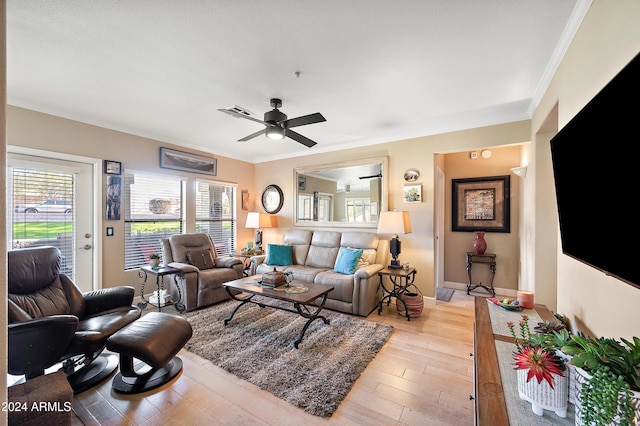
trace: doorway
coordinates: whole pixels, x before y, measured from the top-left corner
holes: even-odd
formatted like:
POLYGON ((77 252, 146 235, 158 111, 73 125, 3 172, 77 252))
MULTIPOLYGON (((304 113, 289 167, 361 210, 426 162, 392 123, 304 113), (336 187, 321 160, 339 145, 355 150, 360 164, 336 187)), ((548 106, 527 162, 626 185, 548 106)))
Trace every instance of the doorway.
POLYGON ((7 188, 7 248, 12 249, 45 246, 54 246, 60 249, 62 255, 61 272, 74 281, 83 292, 94 290, 96 286, 95 279, 96 273, 94 223, 94 171, 95 163, 73 161, 14 153, 8 153, 6 182, 7 188))

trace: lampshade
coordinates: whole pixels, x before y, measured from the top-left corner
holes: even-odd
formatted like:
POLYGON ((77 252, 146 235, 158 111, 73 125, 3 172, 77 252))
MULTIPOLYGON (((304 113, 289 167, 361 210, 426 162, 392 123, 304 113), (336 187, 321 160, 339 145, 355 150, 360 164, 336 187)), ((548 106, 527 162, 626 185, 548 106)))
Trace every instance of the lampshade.
POLYGON ((247 215, 247 219, 245 225, 246 228, 252 228, 256 229, 254 237, 254 241, 256 249, 262 251, 262 230, 259 228, 269 228, 273 227, 273 216, 267 214, 255 212, 249 212, 247 215))
POLYGON ((384 212, 381 212, 378 222, 378 227, 377 232, 381 234, 392 234, 396 235, 401 234, 408 234, 412 232, 412 230, 409 213, 408 211, 388 211, 384 212))
POLYGON ((255 212, 248 212, 245 227, 248 228, 258 229, 259 228, 269 228, 273 227, 273 223, 272 216, 268 214, 266 214, 255 212))
POLYGON ((378 233, 385 234, 393 234, 394 236, 390 241, 389 249, 392 256, 392 259, 388 268, 391 269, 400 269, 400 264, 398 260, 398 256, 401 252, 401 243, 398 238, 398 234, 407 234, 412 232, 409 214, 407 211, 388 211, 386 212, 381 212, 378 223, 378 233))

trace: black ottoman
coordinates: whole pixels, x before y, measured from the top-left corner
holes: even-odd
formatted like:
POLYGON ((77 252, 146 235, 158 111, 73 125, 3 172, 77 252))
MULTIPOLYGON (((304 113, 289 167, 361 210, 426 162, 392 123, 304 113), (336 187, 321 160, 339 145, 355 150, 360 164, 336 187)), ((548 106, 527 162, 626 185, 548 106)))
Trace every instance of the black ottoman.
POLYGON ((120 358, 120 371, 113 380, 112 388, 117 392, 124 393, 138 393, 150 390, 162 385, 173 379, 182 370, 182 362, 180 358, 175 356, 192 336, 192 327, 186 319, 178 315, 156 312, 150 312, 117 332, 108 338, 106 348, 111 351, 118 353, 120 358), (138 372, 134 364, 134 358, 143 362, 146 366, 138 366, 138 372))

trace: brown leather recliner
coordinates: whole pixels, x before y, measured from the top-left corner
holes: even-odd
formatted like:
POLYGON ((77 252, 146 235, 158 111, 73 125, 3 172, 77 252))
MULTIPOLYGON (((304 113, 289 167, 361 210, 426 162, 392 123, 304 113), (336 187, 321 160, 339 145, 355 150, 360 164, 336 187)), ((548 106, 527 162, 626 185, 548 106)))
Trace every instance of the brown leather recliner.
POLYGON ((8 272, 9 374, 26 374, 28 378, 41 374, 43 362, 26 362, 20 359, 31 357, 39 358, 38 354, 26 351, 43 351, 42 356, 51 358, 54 350, 51 345, 43 345, 43 335, 50 338, 55 334, 60 322, 75 323, 69 316, 77 317, 77 326, 68 344, 57 348, 57 356, 75 393, 81 392, 97 384, 108 377, 118 366, 118 356, 102 354, 109 336, 140 317, 142 310, 132 305, 135 288, 127 286, 116 287, 82 293, 76 285, 65 275, 60 273, 61 252, 56 247, 38 247, 8 251, 8 272), (38 334, 32 331, 42 328, 38 334))
POLYGON ((226 256, 220 256, 216 253, 215 245, 208 234, 202 233, 193 234, 177 234, 162 240, 163 264, 169 266, 177 268, 182 271, 171 284, 171 293, 173 300, 177 300, 181 295, 184 306, 189 310, 217 303, 230 298, 222 286, 223 283, 243 277, 244 263, 237 258, 226 256), (181 288, 177 291, 176 284, 181 288))

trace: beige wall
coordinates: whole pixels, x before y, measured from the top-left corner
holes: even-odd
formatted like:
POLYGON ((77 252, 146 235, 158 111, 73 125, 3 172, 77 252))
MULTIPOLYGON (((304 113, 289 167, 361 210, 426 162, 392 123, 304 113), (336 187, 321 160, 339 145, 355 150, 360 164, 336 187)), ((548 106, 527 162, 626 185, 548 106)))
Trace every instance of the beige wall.
MULTIPOLYGON (((7 113, 9 147, 25 147, 92 158, 120 161, 125 169, 183 176, 187 179, 187 193, 197 178, 238 184, 237 208, 238 212, 238 241, 253 241, 253 232, 244 228, 247 211, 242 211, 240 192, 248 188, 250 195, 250 210, 256 211, 256 193, 253 189, 253 164, 210 154, 217 158, 218 173, 215 177, 159 168, 159 146, 194 152, 187 149, 160 142, 28 110, 9 106, 7 113)), ((112 287, 125 284, 134 286, 139 290, 141 283, 136 271, 124 272, 124 220, 116 221, 105 221, 101 215, 101 222, 98 227, 102 240, 100 249, 102 256, 102 269, 101 282, 97 284, 102 287, 112 287), (114 227, 114 237, 105 237, 106 226, 114 227)), ((187 231, 192 233, 195 228, 194 212, 187 210, 187 231)), ((101 202, 101 211, 105 211, 104 198, 101 202)), ((105 187, 104 175, 100 186, 105 187)))
MULTIPOLYGON (((452 179, 510 175, 510 233, 504 233, 487 232, 484 237, 487 244, 487 252, 496 254, 496 271, 493 284, 495 288, 517 290, 519 277, 519 249, 518 245, 519 237, 520 179, 509 170, 520 165, 520 145, 507 147, 489 149, 492 154, 490 158, 486 159, 479 155, 477 159, 472 159, 469 151, 445 155, 444 170, 446 175, 445 234, 445 264, 444 279, 448 282, 467 284, 468 280, 466 268, 466 252, 473 251, 473 244, 475 237, 474 232, 452 232, 452 179)), ((489 281, 489 266, 480 264, 472 267, 472 279, 474 284, 481 282, 486 285, 489 281)))
MULTIPOLYGON (((633 0, 605 1, 594 0, 582 24, 549 87, 533 116, 532 127, 537 133, 551 117, 557 104, 557 119, 561 128, 640 51, 640 2, 633 0)), ((542 248, 540 240, 557 241, 553 252, 557 253, 557 312, 567 315, 576 327, 597 336, 632 338, 640 335, 636 311, 640 303, 640 290, 589 267, 562 254, 558 237, 557 213, 553 226, 543 218, 548 216, 537 199, 530 206, 535 206, 536 212, 527 211, 525 215, 534 215, 540 219, 536 224, 536 248, 542 248)), ((537 155, 537 174, 536 183, 542 185, 549 179, 550 159, 537 155)), ((548 149, 548 137, 544 132, 535 136, 534 151, 542 153, 548 149)), ((536 288, 544 287, 546 283, 543 278, 536 277, 536 288)), ((608 173, 604 164, 602 169, 595 173, 608 173)), ((585 149, 592 149, 594 145, 585 143, 585 149)), ((528 258, 522 262, 540 261, 528 258)), ((536 191, 527 195, 535 198, 536 191)), ((607 149, 606 144, 602 144, 602 149, 607 149)))
MULTIPOLYGON (((294 226, 293 213, 293 168, 386 156, 389 160, 388 180, 389 186, 389 210, 406 210, 410 212, 413 232, 399 237, 402 243, 401 261, 409 261, 418 271, 416 282, 425 296, 433 297, 435 293, 434 272, 434 202, 444 202, 449 206, 450 200, 434 200, 434 183, 436 154, 452 153, 460 151, 479 150, 483 148, 525 143, 529 141, 530 133, 529 121, 519 122, 375 145, 368 147, 345 150, 337 153, 326 153, 256 164, 255 174, 258 191, 272 183, 279 185, 284 190, 285 200, 282 210, 278 214, 278 228, 264 230, 263 236, 265 243, 280 242, 283 230, 294 226), (421 174, 417 182, 422 184, 423 203, 403 203, 404 172, 410 168, 417 168, 421 174)), ((498 164, 482 171, 492 174, 507 174, 510 167, 519 166, 519 148, 511 148, 505 155, 496 153, 487 163, 498 164)), ((505 249, 505 262, 503 271, 513 289, 517 288, 517 272, 513 265, 517 268, 517 259, 505 249)), ((472 242, 462 241, 445 245, 450 250, 464 253, 472 242)), ((452 260, 452 267, 466 274, 464 254, 457 260, 452 260)), ((505 239, 513 239, 517 228, 512 228, 512 234, 505 239)), ((468 239, 473 234, 457 232, 468 239)), ((362 230, 376 232, 375 228, 362 230)), ((466 283, 465 274, 460 281, 466 283)), ((451 230, 450 220, 446 229, 451 230)), ((341 230, 345 228, 322 228, 341 230)), ((491 234, 488 241, 494 241, 491 234)))

